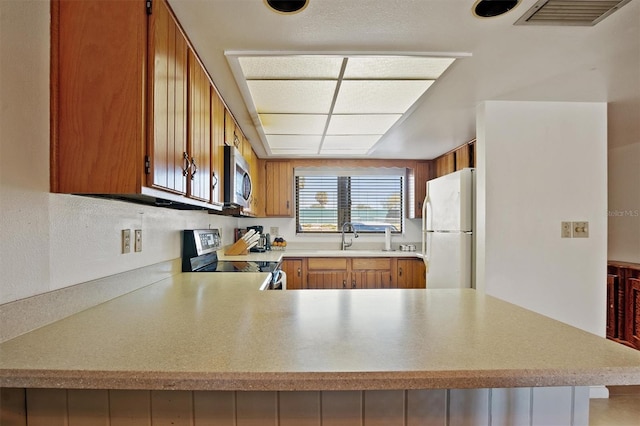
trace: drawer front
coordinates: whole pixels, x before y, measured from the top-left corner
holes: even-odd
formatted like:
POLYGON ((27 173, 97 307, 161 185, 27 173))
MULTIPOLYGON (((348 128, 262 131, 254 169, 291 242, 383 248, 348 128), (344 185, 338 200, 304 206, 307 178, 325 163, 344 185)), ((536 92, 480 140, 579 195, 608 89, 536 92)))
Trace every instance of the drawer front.
POLYGON ((307 266, 309 270, 347 270, 347 258, 308 258, 307 262, 307 266))
POLYGON ((352 270, 391 270, 391 258, 352 258, 352 270))

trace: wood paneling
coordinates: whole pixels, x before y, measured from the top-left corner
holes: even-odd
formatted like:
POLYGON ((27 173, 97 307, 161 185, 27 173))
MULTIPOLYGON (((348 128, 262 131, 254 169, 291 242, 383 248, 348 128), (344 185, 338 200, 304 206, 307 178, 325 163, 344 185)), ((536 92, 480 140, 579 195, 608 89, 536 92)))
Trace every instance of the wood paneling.
POLYGON ((279 392, 279 407, 278 412, 279 426, 321 426, 321 392, 279 392))
POLYGON ((11 388, 0 388, 0 425, 19 426, 26 426, 27 422, 26 411, 26 393, 25 389, 11 388))
POLYGON ((111 426, 151 426, 151 394, 149 391, 133 390, 111 390, 109 393, 109 405, 111 426))
POLYGON ((569 424, 586 425, 588 421, 589 387, 558 387, 552 388, 427 390, 349 391, 234 392, 228 391, 140 391, 37 389, 26 390, 27 408, 25 416, 24 389, 2 390, 3 399, 11 396, 13 403, 2 400, 2 425, 21 425, 73 426, 80 424, 123 426, 135 425, 250 426, 258 425, 345 426, 400 425, 404 426, 518 424, 538 425, 569 424))
POLYGON ((451 173, 455 171, 455 155, 452 151, 436 159, 436 176, 439 177, 451 173))
MULTIPOLYGON (((413 218, 421 218, 424 199, 426 195, 426 182, 435 176, 431 161, 417 161, 414 171, 414 197, 415 201, 413 207, 413 218)), ((412 208, 410 204, 408 208, 412 208)))

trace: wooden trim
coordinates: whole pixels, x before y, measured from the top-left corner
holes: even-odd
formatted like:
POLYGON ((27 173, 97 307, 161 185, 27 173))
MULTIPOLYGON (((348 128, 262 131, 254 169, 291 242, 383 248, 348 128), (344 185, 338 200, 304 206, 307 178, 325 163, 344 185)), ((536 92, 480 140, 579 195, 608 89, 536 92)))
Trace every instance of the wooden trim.
POLYGON ((58 143, 59 95, 59 56, 60 34, 60 7, 59 0, 52 0, 50 6, 51 12, 50 43, 50 191, 55 193, 59 191, 58 178, 58 143))

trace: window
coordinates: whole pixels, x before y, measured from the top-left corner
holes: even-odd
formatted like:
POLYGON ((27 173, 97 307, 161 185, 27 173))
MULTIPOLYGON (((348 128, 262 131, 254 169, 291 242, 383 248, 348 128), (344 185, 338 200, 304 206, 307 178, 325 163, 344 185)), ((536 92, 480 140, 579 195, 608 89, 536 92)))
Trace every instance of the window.
POLYGON ((395 233, 401 233, 403 228, 404 208, 403 198, 405 174, 404 169, 373 169, 332 171, 322 170, 296 170, 295 190, 296 194, 296 216, 298 233, 332 233, 341 232, 343 223, 350 222, 359 233, 384 233, 387 226, 395 233))

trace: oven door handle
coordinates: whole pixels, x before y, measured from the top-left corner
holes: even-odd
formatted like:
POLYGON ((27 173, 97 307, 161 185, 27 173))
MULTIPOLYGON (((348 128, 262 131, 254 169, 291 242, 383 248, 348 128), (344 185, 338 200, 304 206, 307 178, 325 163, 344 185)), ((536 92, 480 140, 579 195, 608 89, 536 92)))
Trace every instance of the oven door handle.
POLYGON ((273 282, 272 289, 276 289, 281 288, 282 290, 286 290, 286 272, 282 270, 278 270, 274 272, 274 277, 273 282))

